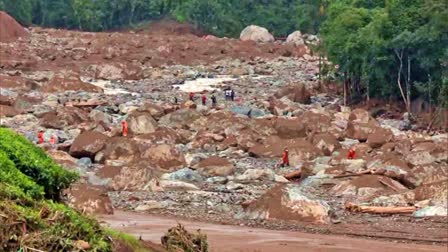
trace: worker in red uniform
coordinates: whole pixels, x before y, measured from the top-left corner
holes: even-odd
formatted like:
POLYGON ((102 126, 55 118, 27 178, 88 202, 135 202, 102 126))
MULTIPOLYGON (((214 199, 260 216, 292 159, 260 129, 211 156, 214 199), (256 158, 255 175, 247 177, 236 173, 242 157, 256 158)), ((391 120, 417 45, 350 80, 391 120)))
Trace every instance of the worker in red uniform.
POLYGON ((206 106, 206 104, 207 98, 205 94, 206 93, 202 94, 202 105, 205 106, 206 106))
POLYGON ((43 144, 44 142, 44 133, 42 130, 38 132, 38 142, 39 144, 43 144))
POLYGON ((54 145, 55 143, 56 145, 56 137, 53 135, 51 135, 50 139, 50 143, 54 145))
POLYGON ((355 158, 356 152, 352 149, 350 149, 348 153, 348 157, 346 158, 350 159, 350 160, 355 158))
POLYGON ((287 148, 285 148, 283 153, 281 167, 289 166, 289 152, 287 148))
POLYGON ((126 121, 122 121, 122 136, 126 137, 128 134, 128 123, 126 121))
POLYGON ((189 97, 190 100, 193 101, 194 101, 194 93, 192 92, 190 92, 189 97))

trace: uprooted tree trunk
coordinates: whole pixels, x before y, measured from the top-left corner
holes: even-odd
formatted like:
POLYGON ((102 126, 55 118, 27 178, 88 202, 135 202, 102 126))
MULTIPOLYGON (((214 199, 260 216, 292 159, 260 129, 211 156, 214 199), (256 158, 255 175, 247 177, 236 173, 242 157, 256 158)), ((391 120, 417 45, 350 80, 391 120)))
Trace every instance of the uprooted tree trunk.
POLYGON ((399 59, 400 65, 398 70, 397 83, 402 97, 407 111, 409 114, 411 111, 411 85, 410 80, 412 79, 410 78, 411 72, 411 60, 409 55, 407 55, 407 72, 406 77, 404 81, 406 90, 403 90, 401 77, 403 73, 403 59, 404 49, 401 49, 399 52, 396 48, 394 51, 398 59, 399 59))
POLYGON ((414 213, 417 209, 417 208, 413 206, 409 207, 385 207, 365 206, 361 206, 350 202, 346 202, 345 204, 345 208, 349 211, 354 212, 369 213, 376 214, 410 214, 414 213))

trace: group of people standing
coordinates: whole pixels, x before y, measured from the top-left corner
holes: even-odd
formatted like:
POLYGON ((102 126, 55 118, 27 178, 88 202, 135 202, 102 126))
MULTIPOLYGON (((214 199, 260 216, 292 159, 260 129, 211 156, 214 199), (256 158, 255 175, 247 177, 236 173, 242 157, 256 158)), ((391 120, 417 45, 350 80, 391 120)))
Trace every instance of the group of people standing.
MULTIPOLYGON (((234 90, 233 90, 229 88, 229 89, 224 90, 225 100, 228 101, 234 101, 235 99, 235 94, 234 90)), ((205 92, 201 94, 201 102, 204 107, 205 105, 206 107, 208 98, 205 92)), ((217 104, 217 98, 213 92, 210 98, 210 99, 214 108, 217 104)), ((196 99, 195 93, 194 92, 190 92, 189 95, 189 100, 194 102, 196 99)), ((177 104, 178 102, 178 100, 176 96, 174 99, 174 103, 177 104)))

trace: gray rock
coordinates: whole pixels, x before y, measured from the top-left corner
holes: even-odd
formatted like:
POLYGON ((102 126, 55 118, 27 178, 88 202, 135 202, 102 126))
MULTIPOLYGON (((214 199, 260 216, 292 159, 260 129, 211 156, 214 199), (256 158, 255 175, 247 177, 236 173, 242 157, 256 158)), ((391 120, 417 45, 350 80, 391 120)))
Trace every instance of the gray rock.
POLYGON ((77 165, 87 168, 90 168, 92 164, 92 163, 91 159, 87 157, 84 157, 82 158, 77 161, 77 165))
POLYGON ((226 184, 228 181, 229 180, 225 177, 211 177, 207 179, 206 182, 212 184, 226 184))
POLYGON ((188 168, 184 168, 174 172, 165 174, 160 177, 164 180, 176 181, 193 182, 202 182, 203 180, 202 176, 197 172, 188 168))
POLYGON ((254 108, 253 108, 246 106, 232 106, 230 109, 232 113, 243 115, 248 115, 249 111, 252 110, 251 112, 251 116, 256 118, 261 117, 263 117, 266 113, 261 110, 254 108))
POLYGON ((442 216, 448 216, 448 208, 447 208, 443 206, 430 206, 423 208, 413 213, 415 214, 412 214, 416 217, 423 217, 442 216))
POLYGON ((229 190, 234 190, 243 189, 244 187, 244 185, 231 181, 227 183, 226 188, 229 190))

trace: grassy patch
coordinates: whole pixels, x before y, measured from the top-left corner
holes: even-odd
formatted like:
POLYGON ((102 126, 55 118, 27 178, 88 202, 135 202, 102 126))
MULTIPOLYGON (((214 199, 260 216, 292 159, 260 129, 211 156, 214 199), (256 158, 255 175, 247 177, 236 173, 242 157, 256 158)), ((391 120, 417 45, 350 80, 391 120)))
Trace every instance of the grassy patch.
POLYGON ((118 240, 120 241, 130 248, 135 252, 149 252, 151 251, 145 248, 144 248, 138 239, 131 235, 123 233, 110 229, 106 229, 106 234, 108 234, 114 240, 118 240))

